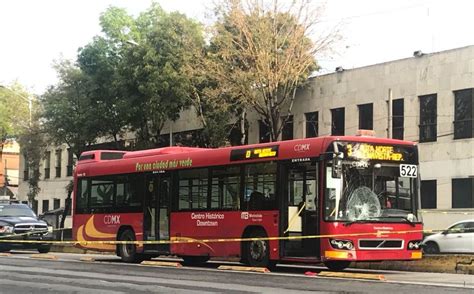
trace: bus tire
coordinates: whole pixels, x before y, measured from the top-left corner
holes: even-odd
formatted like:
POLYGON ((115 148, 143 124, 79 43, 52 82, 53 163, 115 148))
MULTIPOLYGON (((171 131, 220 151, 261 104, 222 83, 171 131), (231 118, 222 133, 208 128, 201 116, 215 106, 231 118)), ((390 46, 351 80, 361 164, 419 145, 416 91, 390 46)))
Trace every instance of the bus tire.
MULTIPOLYGON (((131 263, 136 262, 141 262, 142 260, 141 256, 137 253, 137 248, 136 244, 118 244, 118 254, 123 262, 131 263)), ((133 231, 129 229, 127 229, 121 233, 118 239, 120 241, 136 241, 136 239, 135 235, 133 231)))
POLYGON ((186 265, 192 266, 194 265, 198 265, 206 263, 209 259, 209 257, 207 256, 181 256, 181 257, 183 260, 183 264, 186 265))
POLYGON ((328 260, 324 262, 324 265, 329 269, 335 271, 341 271, 345 269, 350 266, 351 261, 342 261, 328 260))
MULTIPOLYGON (((270 249, 268 240, 254 240, 250 241, 244 241, 243 248, 243 252, 242 261, 250 266, 255 267, 266 267, 270 265, 269 255, 270 249)), ((254 230, 245 238, 267 238, 266 233, 262 230, 254 230)))

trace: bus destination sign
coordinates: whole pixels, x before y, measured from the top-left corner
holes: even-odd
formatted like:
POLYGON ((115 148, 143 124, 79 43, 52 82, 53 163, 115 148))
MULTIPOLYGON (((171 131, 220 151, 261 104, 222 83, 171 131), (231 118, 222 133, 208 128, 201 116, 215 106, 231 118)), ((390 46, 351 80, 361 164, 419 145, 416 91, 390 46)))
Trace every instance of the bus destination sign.
POLYGON ((394 161, 401 162, 405 161, 404 155, 401 150, 395 150, 396 146, 380 145, 374 145, 363 143, 348 143, 346 146, 347 156, 350 158, 368 160, 375 160, 394 161))
POLYGON ((278 157, 278 145, 266 147, 258 148, 253 148, 239 149, 231 150, 230 159, 230 161, 251 160, 252 159, 275 158, 278 157))

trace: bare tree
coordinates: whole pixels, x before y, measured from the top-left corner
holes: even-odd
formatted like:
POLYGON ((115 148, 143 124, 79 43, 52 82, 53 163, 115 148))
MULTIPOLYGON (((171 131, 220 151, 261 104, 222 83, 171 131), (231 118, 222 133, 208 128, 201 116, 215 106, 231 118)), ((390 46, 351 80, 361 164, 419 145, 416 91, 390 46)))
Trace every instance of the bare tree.
POLYGON ((316 56, 330 52, 340 37, 338 27, 329 30, 319 29, 324 7, 313 7, 309 0, 299 0, 280 2, 276 0, 269 1, 261 0, 227 0, 215 9, 217 20, 212 29, 209 47, 205 57, 209 60, 206 70, 215 80, 217 87, 207 93, 206 99, 219 99, 225 94, 233 108, 240 111, 237 117, 245 117, 246 109, 251 108, 261 116, 262 120, 269 128, 271 141, 277 141, 292 110, 297 90, 306 84, 309 76, 319 68, 317 63, 316 56))

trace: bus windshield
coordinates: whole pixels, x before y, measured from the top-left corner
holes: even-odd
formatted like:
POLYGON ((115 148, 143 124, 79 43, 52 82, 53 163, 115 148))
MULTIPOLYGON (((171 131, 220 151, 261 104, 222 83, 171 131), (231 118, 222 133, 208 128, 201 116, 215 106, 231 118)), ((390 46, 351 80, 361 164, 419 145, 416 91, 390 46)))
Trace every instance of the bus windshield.
POLYGON ((362 161, 342 161, 340 178, 336 178, 332 177, 333 169, 332 163, 329 162, 326 167, 326 185, 324 210, 325 220, 357 222, 369 221, 398 222, 405 220, 412 222, 407 216, 415 211, 415 200, 417 199, 416 178, 412 177, 400 177, 399 165, 391 163, 382 163, 362 161))

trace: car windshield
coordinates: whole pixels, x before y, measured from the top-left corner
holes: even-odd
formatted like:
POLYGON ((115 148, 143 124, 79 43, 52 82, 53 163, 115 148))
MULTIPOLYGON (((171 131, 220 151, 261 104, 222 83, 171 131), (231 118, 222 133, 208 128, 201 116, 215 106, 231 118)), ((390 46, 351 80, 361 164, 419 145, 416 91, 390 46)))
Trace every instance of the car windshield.
POLYGON ((325 220, 336 220, 353 222, 366 221, 394 221, 399 222, 403 220, 409 221, 407 217, 409 213, 413 213, 415 204, 416 194, 416 178, 400 177, 399 165, 391 163, 377 163, 365 161, 342 161, 340 178, 334 178, 332 163, 328 163, 326 169, 325 216, 325 220))
POLYGON ((0 203, 0 217, 36 217, 36 216, 32 210, 26 205, 1 205, 0 203))

